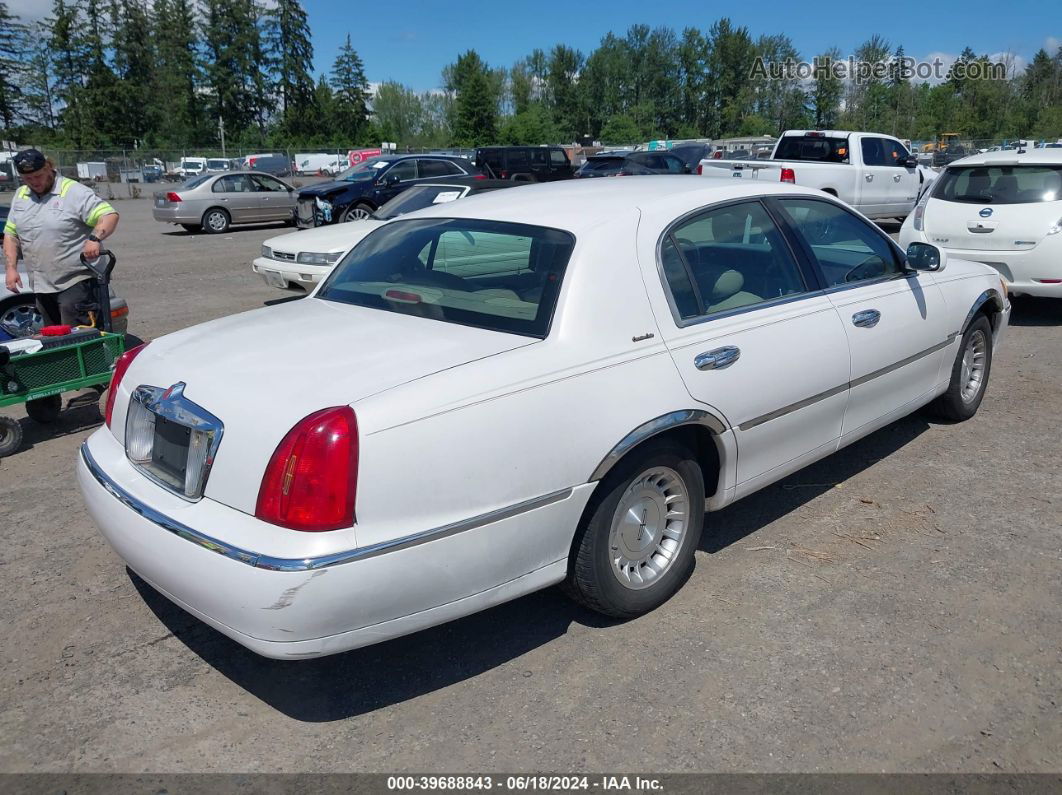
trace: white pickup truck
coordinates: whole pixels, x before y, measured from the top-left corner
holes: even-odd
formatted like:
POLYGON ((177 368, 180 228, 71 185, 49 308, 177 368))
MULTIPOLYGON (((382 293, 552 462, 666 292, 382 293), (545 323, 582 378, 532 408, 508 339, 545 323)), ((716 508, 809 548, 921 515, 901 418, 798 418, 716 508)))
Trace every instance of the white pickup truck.
POLYGON ((836 196, 870 218, 905 218, 912 210, 937 173, 920 165, 900 140, 886 135, 862 132, 789 130, 782 134, 769 160, 702 159, 698 171, 702 176, 780 181, 818 189, 836 196))

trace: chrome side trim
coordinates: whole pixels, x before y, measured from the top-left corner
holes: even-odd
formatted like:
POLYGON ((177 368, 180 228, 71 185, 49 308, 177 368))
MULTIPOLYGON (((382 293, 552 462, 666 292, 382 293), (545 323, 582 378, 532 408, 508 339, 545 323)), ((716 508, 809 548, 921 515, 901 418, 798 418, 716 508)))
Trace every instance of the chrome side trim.
POLYGON ((853 388, 885 375, 914 362, 946 347, 953 341, 958 334, 952 332, 944 341, 940 343, 904 359, 854 380, 849 383, 849 388, 853 388))
POLYGON ((698 424, 703 425, 716 434, 723 433, 727 428, 718 418, 704 410, 689 409, 672 412, 658 417, 639 426, 628 434, 602 459, 589 478, 588 482, 600 481, 626 453, 642 442, 662 432, 678 426, 698 424))
POLYGON ((847 382, 826 391, 747 421, 738 426, 739 430, 746 431, 765 423, 829 398, 848 390, 850 386, 847 382))
POLYGON ((88 450, 88 443, 84 442, 81 447, 82 457, 90 473, 110 494, 133 511, 165 530, 208 550, 253 567, 274 571, 295 572, 315 570, 371 558, 448 537, 471 530, 567 499, 573 490, 568 488, 464 520, 374 545, 311 558, 278 558, 243 549, 206 535, 168 517, 129 494, 105 474, 88 450))
POLYGON ((876 379, 934 353, 950 345, 960 333, 952 332, 944 341, 897 362, 826 391, 742 423, 737 427, 742 431, 746 431, 765 423, 801 409, 876 379))

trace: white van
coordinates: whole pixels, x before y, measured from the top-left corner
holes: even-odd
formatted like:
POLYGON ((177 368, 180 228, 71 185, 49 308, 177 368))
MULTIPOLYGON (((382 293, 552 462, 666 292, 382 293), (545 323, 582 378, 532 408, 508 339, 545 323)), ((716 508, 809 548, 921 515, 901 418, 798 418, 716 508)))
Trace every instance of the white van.
POLYGON ((207 169, 207 159, 202 157, 183 157, 176 172, 184 179, 187 179, 204 173, 207 169))
POLYGON ((339 158, 336 154, 315 153, 313 154, 295 154, 294 159, 296 166, 296 173, 300 175, 312 175, 322 172, 329 174, 337 173, 339 158))

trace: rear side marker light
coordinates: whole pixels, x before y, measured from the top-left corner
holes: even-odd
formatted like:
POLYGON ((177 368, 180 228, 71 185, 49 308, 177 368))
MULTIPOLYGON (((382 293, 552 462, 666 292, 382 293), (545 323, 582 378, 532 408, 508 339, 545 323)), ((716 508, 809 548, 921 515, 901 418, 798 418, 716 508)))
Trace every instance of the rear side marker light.
POLYGON ((1062 279, 1036 279, 1037 282, 1045 284, 1058 284, 1062 283, 1062 279))

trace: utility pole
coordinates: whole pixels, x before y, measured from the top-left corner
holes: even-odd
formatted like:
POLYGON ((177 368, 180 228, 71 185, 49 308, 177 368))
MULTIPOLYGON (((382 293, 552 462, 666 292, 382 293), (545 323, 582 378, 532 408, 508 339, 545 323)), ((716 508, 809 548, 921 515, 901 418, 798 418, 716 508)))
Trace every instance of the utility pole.
POLYGON ((225 159, 226 158, 225 145, 225 138, 223 118, 219 112, 219 127, 221 146, 222 154, 222 158, 225 159))

